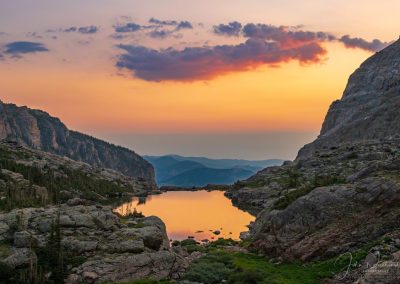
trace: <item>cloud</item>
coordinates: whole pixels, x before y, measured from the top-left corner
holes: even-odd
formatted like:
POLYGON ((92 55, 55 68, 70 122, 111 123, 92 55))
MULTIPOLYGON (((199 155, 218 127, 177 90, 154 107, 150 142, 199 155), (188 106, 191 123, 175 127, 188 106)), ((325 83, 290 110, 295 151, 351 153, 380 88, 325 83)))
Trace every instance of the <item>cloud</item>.
POLYGON ((228 23, 230 24, 222 24, 215 26, 214 26, 213 30, 215 34, 229 36, 239 36, 242 29, 242 24, 236 21, 232 22, 228 23))
POLYGON ((99 28, 95 26, 91 25, 93 26, 80 27, 78 30, 79 33, 86 34, 93 34, 98 32, 99 30, 99 28))
POLYGON ((49 50, 41 43, 36 42, 20 41, 15 41, 17 42, 12 42, 7 44, 4 46, 5 50, 4 53, 13 55, 14 56, 19 56, 22 54, 32 53, 41 52, 48 52, 49 50))
POLYGON ((262 24, 255 24, 251 23, 247 24, 243 27, 243 36, 250 38, 258 38, 266 40, 271 40, 276 41, 287 44, 300 44, 305 42, 322 41, 332 41, 337 39, 334 35, 324 32, 315 32, 299 30, 298 28, 291 28, 284 26, 277 26, 262 24))
POLYGON ((343 43, 347 48, 360 48, 368 51, 375 52, 379 51, 383 49, 389 45, 390 43, 386 42, 383 42, 378 39, 375 39, 369 42, 361 38, 352 38, 348 35, 345 35, 338 40, 343 43))
POLYGON ((142 27, 141 25, 131 22, 121 25, 122 24, 114 26, 114 28, 115 32, 119 33, 123 33, 134 32, 139 31, 142 27))
POLYGON ((96 26, 92 25, 90 26, 86 26, 78 27, 72 26, 68 28, 62 30, 63 32, 68 33, 77 32, 83 34, 94 34, 98 32, 99 30, 100 29, 96 26))
POLYGON ((154 18, 150 18, 148 22, 152 24, 159 25, 175 26, 178 25, 178 22, 173 20, 171 21, 172 20, 164 21, 166 20, 161 20, 154 18))
MULTIPOLYGON (((176 28, 176 30, 187 29, 193 29, 193 25, 188 21, 184 21, 166 20, 160 20, 155 18, 151 18, 148 22, 151 24, 158 26, 175 26, 176 28)), ((148 27, 151 28, 151 27, 152 26, 148 27)))
POLYGON ((322 56, 326 55, 326 50, 316 42, 309 42, 295 47, 291 46, 287 47, 277 42, 271 42, 256 38, 252 38, 241 44, 235 45, 221 45, 210 47, 190 47, 180 50, 170 48, 162 50, 155 50, 141 46, 127 45, 118 45, 118 47, 126 53, 119 55, 116 65, 119 68, 127 69, 133 72, 134 76, 144 80, 157 82, 164 81, 185 81, 208 80, 230 72, 250 70, 265 64, 274 65, 295 60, 301 63, 312 63, 319 62, 322 56))
POLYGON ((63 31, 68 33, 71 32, 76 32, 77 31, 77 27, 72 27, 68 28, 63 30, 63 31))
POLYGON ((148 33, 148 35, 152 38, 164 39, 165 38, 173 34, 174 32, 175 31, 163 30, 154 30, 148 33))
POLYGON ((187 21, 182 21, 177 25, 176 29, 178 30, 187 29, 193 29, 193 27, 191 23, 187 21))

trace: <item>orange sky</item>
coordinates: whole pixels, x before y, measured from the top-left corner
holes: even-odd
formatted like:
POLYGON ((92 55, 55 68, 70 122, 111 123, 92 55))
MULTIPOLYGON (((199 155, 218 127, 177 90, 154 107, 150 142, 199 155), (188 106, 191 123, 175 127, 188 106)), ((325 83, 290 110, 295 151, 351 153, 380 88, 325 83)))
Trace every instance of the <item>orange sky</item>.
POLYGON ((333 100, 340 98, 348 77, 371 53, 360 50, 349 50, 339 44, 329 43, 327 47, 329 52, 325 62, 302 67, 296 62, 285 64, 278 68, 270 67, 261 67, 253 71, 241 72, 223 76, 207 82, 177 82, 156 83, 114 75, 111 68, 104 66, 104 70, 88 72, 72 66, 52 66, 48 69, 40 68, 41 55, 27 62, 18 62, 1 71, 3 100, 43 109, 59 117, 72 128, 88 132, 94 132, 108 129, 112 132, 166 133, 171 132, 212 132, 295 131, 314 131, 318 130, 329 105, 333 100))
MULTIPOLYGON (((326 1, 323 6, 320 1, 274 1, 238 1, 234 4, 230 1, 221 1, 218 5, 211 1, 193 2, 173 0, 163 4, 157 1, 113 1, 113 5, 105 1, 44 1, 37 5, 25 0, 5 4, 0 13, 0 51, 0 88, 3 101, 42 109, 62 119, 68 127, 132 147, 142 154, 167 152, 182 153, 178 147, 155 148, 147 147, 145 140, 136 145, 131 138, 121 139, 117 135, 127 135, 131 137, 146 137, 150 135, 176 134, 189 136, 203 134, 209 135, 259 133, 305 133, 291 149, 271 152, 267 149, 257 155, 238 151, 237 156, 256 158, 278 157, 293 158, 299 147, 317 134, 330 103, 341 96, 348 77, 372 52, 359 49, 349 49, 337 41, 321 42, 327 53, 321 62, 304 65, 295 60, 273 67, 260 64, 253 70, 231 72, 206 81, 180 82, 174 81, 152 82, 133 76, 131 71, 116 69, 116 56, 122 52, 116 47, 117 41, 111 39, 113 26, 125 20, 144 24, 151 17, 167 20, 189 20, 194 28, 164 39, 151 39, 143 33, 127 38, 126 43, 157 49, 172 47, 176 48, 238 44, 245 41, 241 38, 218 37, 211 32, 214 25, 236 20, 244 23, 262 23, 276 25, 304 25, 303 29, 307 31, 323 31, 339 37, 346 34, 371 40, 375 37, 387 42, 397 38, 395 21, 400 3, 392 0, 374 1, 326 1), (18 58, 6 55, 6 43, 23 40, 43 43, 50 51, 23 55, 18 58), (49 33, 47 30, 93 25, 99 26, 99 33, 86 35, 67 33, 49 33), (374 20, 377 13, 381 13, 379 21, 374 20), (288 11, 287 6, 294 7, 288 11)), ((225 156, 229 154, 217 149, 209 149, 210 156, 225 156)), ((208 154, 206 150, 183 154, 208 154)), ((192 143, 199 139, 193 136, 192 143)))

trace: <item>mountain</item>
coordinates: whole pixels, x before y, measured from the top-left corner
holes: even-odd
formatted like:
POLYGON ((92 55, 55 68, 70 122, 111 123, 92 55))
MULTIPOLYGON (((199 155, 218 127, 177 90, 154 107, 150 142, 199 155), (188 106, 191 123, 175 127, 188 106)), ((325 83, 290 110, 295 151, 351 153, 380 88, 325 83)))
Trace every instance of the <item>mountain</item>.
POLYGON ((181 187, 193 187, 191 186, 200 187, 205 186, 208 184, 232 184, 237 181, 251 176, 254 172, 247 170, 238 168, 226 169, 215 169, 203 167, 189 170, 184 172, 162 182, 167 185, 173 185, 181 187))
POLYGON ((87 135, 74 131, 70 130, 57 118, 51 116, 47 113, 40 110, 36 110, 25 107, 19 107, 13 104, 6 104, 0 101, 0 139, 14 141, 32 148, 41 150, 55 154, 68 157, 77 161, 82 161, 95 166, 116 170, 128 176, 135 177, 139 177, 151 181, 154 179, 154 170, 151 164, 129 149, 114 145, 87 135))
POLYGON ((207 167, 211 168, 220 169, 224 169, 238 167, 247 167, 252 168, 258 170, 266 167, 280 165, 285 161, 278 159, 256 160, 232 159, 213 159, 202 157, 185 157, 177 155, 169 155, 169 157, 172 157, 179 161, 187 160, 197 162, 207 167))
POLYGON ((0 143, 0 211, 17 208, 42 206, 61 203, 73 198, 81 198, 95 202, 108 204, 112 202, 114 197, 137 195, 141 196, 146 195, 155 188, 152 181, 126 176, 114 170, 101 168, 50 153, 20 145, 15 142, 4 142, 0 143))
MULTIPOLYGON (((248 179, 237 183, 226 193, 236 205, 257 215, 255 222, 251 225, 249 237, 254 247, 269 256, 288 261, 312 261, 337 257, 343 254, 357 255, 360 266, 346 276, 346 283, 377 283, 374 281, 354 280, 371 277, 367 268, 375 265, 377 261, 365 263, 377 255, 383 260, 383 267, 395 258, 394 253, 399 250, 395 242, 400 242, 398 232, 400 225, 400 76, 400 39, 387 48, 377 53, 367 60, 351 76, 342 98, 332 104, 323 123, 320 136, 313 142, 302 148, 294 162, 286 162, 283 166, 264 169, 248 179)), ((393 280, 393 270, 384 275, 393 280)), ((398 275, 392 283, 398 283, 398 275)), ((331 283, 344 283, 339 281, 331 283)))
POLYGON ((209 184, 231 184, 238 180, 247 178, 261 169, 266 166, 282 164, 283 160, 272 160, 256 161, 232 159, 212 159, 201 157, 185 157, 177 155, 168 155, 164 156, 143 156, 154 166, 156 173, 156 180, 159 185, 168 185, 184 187, 190 187, 194 186, 199 187, 209 184))

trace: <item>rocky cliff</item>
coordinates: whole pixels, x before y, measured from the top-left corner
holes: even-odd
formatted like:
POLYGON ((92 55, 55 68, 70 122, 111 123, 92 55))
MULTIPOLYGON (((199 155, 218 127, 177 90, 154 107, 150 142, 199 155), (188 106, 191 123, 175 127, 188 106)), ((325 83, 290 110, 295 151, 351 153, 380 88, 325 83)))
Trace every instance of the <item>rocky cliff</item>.
POLYGON ((305 146, 299 153, 298 159, 302 159, 312 154, 319 149, 333 146, 347 142, 351 143, 374 139, 388 139, 400 137, 400 116, 398 111, 400 106, 400 40, 383 50, 377 53, 362 64, 350 77, 347 86, 341 99, 332 103, 324 121, 322 127, 320 134, 317 140, 310 144, 305 146))
POLYGON ((154 170, 152 166, 138 155, 129 149, 117 146, 81 133, 69 130, 59 119, 51 116, 44 111, 30 109, 26 107, 19 107, 13 104, 7 104, 0 102, 0 139, 5 140, 11 140, 27 146, 56 154, 61 156, 65 156, 78 161, 82 161, 98 167, 109 168, 120 172, 127 176, 138 177, 153 181, 154 179, 154 170))
MULTIPOLYGON (((333 103, 330 108, 322 127, 321 133, 317 140, 301 149, 295 162, 286 162, 283 166, 264 169, 249 179, 236 184, 227 194, 236 205, 257 215, 255 223, 251 225, 249 236, 254 246, 269 256, 289 260, 299 260, 308 261, 333 257, 344 253, 353 252, 361 248, 372 248, 379 240, 399 231, 400 225, 400 89, 400 40, 368 59, 350 78, 342 99, 333 103)), ((399 249, 400 240, 387 237, 390 254, 399 249)), ((400 279, 398 274, 394 283, 400 279)), ((360 283, 378 283, 365 281, 360 283)), ((381 252, 372 251, 376 255, 381 252)))

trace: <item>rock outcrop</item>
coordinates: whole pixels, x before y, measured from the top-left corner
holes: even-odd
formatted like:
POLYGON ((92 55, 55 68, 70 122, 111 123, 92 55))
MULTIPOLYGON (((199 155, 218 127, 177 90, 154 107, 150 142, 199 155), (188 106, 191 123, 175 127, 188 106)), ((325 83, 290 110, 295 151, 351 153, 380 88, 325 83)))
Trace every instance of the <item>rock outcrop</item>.
POLYGON ((26 107, 19 107, 13 104, 6 104, 0 101, 0 140, 11 140, 30 147, 70 158, 77 161, 82 161, 95 166, 112 169, 120 172, 127 176, 143 178, 154 182, 154 170, 151 164, 146 161, 134 152, 126 148, 120 147, 78 132, 69 130, 59 119, 51 116, 44 111, 30 109, 26 107))
MULTIPOLYGON (((31 275, 37 275, 38 271, 49 269, 42 265, 49 251, 56 249, 66 266, 68 276, 67 283, 91 283, 120 282, 150 277, 155 279, 172 278, 178 278, 187 266, 186 260, 178 255, 171 251, 164 223, 157 217, 127 217, 121 218, 112 212, 111 206, 94 206, 81 205, 84 200, 73 200, 67 204, 42 208, 33 208, 17 209, 5 214, 0 214, 0 238, 2 245, 0 252, 0 260, 11 269, 28 269, 31 275), (49 246, 53 237, 59 235, 59 246, 49 246)), ((49 271, 43 271, 47 273, 44 277, 52 277, 49 271)))
POLYGON ((353 251, 368 245, 388 234, 397 231, 400 227, 400 111, 400 40, 371 57, 351 76, 342 99, 333 103, 324 121, 320 135, 317 140, 301 149, 298 156, 294 162, 287 162, 283 166, 264 169, 246 181, 238 182, 227 194, 236 205, 257 215, 256 221, 251 225, 250 234, 253 245, 270 257, 277 257, 289 260, 301 260, 306 261, 330 258, 340 254, 353 251))

